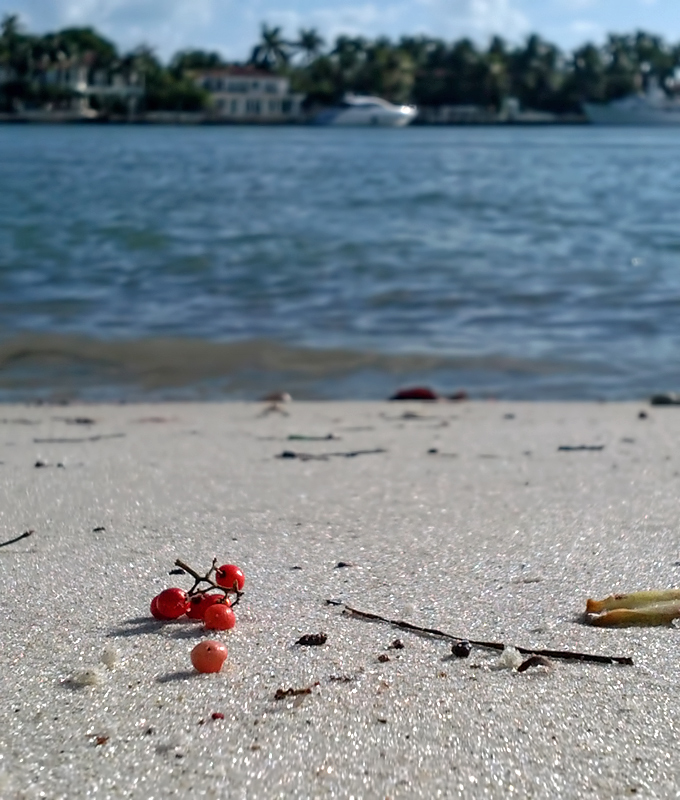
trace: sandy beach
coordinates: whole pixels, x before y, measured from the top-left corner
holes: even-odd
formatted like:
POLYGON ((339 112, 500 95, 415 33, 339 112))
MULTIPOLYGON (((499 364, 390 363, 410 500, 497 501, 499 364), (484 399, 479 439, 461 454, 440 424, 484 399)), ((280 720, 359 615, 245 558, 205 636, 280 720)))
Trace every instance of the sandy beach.
POLYGON ((680 455, 680 408, 652 408, 645 403, 291 403, 274 410, 257 403, 0 407, 0 538, 4 543, 31 529, 31 536, 0 547, 0 570, 4 591, 0 681, 0 798, 200 798, 675 797, 680 786, 678 705, 680 701, 679 632, 673 627, 609 630, 582 624, 586 598, 637 590, 680 586, 680 455), (166 586, 191 587, 187 575, 168 575, 178 558, 203 571, 213 560, 240 564, 248 578, 234 631, 209 636, 196 621, 156 622, 149 616, 149 600, 166 586), (469 658, 453 658, 450 643, 346 615, 327 599, 459 636, 533 648, 564 649, 633 657, 634 667, 554 661, 521 673, 501 666, 499 654, 473 647, 469 658), (226 642, 230 656, 219 675, 199 675, 191 669, 190 650, 205 637, 226 642), (298 647, 301 635, 325 632, 324 646, 298 647), (276 700, 277 690, 311 689, 276 700))

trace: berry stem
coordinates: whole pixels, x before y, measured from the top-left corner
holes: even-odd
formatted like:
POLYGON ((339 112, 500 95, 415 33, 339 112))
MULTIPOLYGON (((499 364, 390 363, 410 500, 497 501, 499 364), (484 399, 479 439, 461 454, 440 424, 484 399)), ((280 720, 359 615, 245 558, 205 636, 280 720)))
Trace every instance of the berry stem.
POLYGON ((176 559, 175 565, 189 574, 194 580, 194 584, 187 594, 191 596, 209 591, 210 588, 217 589, 224 593, 225 597, 230 594, 236 594, 236 599, 231 604, 232 607, 238 604, 243 593, 237 590, 219 586, 211 577, 217 569, 217 559, 213 559, 212 565, 209 571, 203 576, 198 573, 192 568, 180 559, 176 559), (201 589, 198 588, 201 583, 207 583, 208 587, 201 589))

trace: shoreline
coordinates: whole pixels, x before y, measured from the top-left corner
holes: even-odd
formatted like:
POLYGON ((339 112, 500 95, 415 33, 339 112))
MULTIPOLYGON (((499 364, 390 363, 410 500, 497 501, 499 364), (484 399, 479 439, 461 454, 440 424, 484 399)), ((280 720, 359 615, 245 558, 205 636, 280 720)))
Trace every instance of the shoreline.
POLYGON ((3 404, 0 416, 0 478, 3 490, 0 540, 35 532, 0 549, 0 574, 11 598, 3 623, 0 794, 4 797, 147 798, 158 790, 207 796, 442 797, 669 796, 680 779, 676 714, 680 677, 676 628, 604 630, 581 624, 586 599, 623 591, 672 587, 680 584, 678 510, 680 412, 639 402, 303 402, 281 403, 178 403, 41 405, 3 404), (168 575, 178 557, 199 570, 215 557, 241 565, 247 578, 234 632, 206 637, 196 622, 157 623, 149 618, 149 600, 167 585, 188 586, 186 576, 168 575), (454 658, 449 643, 345 616, 329 598, 374 613, 480 640, 494 640, 529 648, 561 648, 634 658, 634 667, 556 662, 520 673, 501 666, 498 655, 474 647, 468 658, 454 658), (203 638, 221 639, 230 652, 219 675, 193 674, 188 653, 203 638), (296 647, 299 637, 324 631, 328 638, 321 647, 296 647), (75 680, 91 669, 92 683, 75 680))
MULTIPOLYGON (((236 121, 203 114, 164 112, 158 112, 130 119, 124 116, 116 117, 85 117, 78 115, 48 113, 37 115, 0 114, 0 124, 15 125, 83 125, 90 126, 113 125, 150 126, 177 125, 229 127, 317 127, 321 128, 334 126, 315 125, 308 119, 289 121, 261 121, 255 118, 236 121)), ((478 119, 446 119, 416 120, 409 127, 492 127, 504 126, 517 127, 578 126, 591 125, 586 116, 568 115, 552 120, 533 118, 529 115, 523 119, 491 119, 483 116, 478 119)), ((352 126, 361 128, 370 126, 352 126)))

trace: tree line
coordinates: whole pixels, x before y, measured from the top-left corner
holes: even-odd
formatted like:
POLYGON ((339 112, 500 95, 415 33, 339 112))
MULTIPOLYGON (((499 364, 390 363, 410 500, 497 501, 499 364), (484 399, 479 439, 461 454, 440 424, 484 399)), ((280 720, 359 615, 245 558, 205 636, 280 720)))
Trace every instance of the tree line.
MULTIPOLYGON (((286 37, 281 27, 265 25, 247 63, 267 71, 289 77, 293 91, 305 94, 308 107, 332 104, 348 92, 378 95, 397 103, 408 103, 420 106, 469 105, 498 109, 506 97, 516 97, 524 107, 557 113, 578 112, 584 100, 604 102, 641 90, 652 77, 670 94, 680 90, 680 44, 670 45, 660 36, 641 31, 631 34, 610 34, 603 44, 587 43, 568 53, 534 33, 519 45, 512 45, 496 36, 484 47, 466 38, 451 42, 428 36, 404 36, 397 41, 341 35, 328 44, 315 29, 301 29, 295 38, 286 37)), ((24 32, 16 15, 5 15, 0 27, 0 109, 10 110, 18 104, 67 101, 68 89, 42 79, 52 69, 72 63, 86 63, 90 73, 115 73, 127 79, 142 76, 146 110, 198 111, 208 107, 209 95, 192 80, 197 70, 230 66, 219 53, 193 49, 178 52, 164 65, 149 46, 120 55, 115 45, 90 28, 70 28, 40 36, 24 32)))

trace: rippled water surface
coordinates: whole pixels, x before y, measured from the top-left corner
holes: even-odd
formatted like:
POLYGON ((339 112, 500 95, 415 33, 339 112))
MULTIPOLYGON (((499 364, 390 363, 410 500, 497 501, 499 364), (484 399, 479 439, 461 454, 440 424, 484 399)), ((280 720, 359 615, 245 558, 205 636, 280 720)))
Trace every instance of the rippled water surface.
POLYGON ((474 395, 522 398, 630 398, 680 386, 680 130, 593 128, 411 128, 403 130, 232 127, 0 126, 0 399, 67 395, 94 399, 124 397, 253 397, 266 390, 284 387, 301 397, 384 397, 400 384, 423 381, 443 390, 465 387, 474 395))

